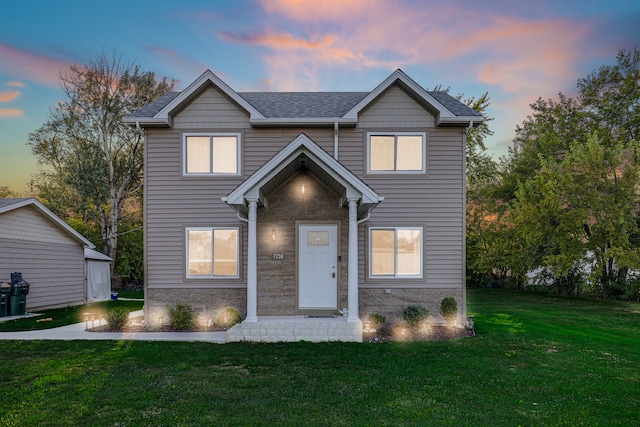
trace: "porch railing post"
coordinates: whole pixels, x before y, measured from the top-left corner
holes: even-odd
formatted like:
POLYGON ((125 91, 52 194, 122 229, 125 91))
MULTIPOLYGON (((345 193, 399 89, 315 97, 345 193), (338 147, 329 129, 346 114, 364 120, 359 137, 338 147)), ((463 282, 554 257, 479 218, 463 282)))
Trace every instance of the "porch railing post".
POLYGON ((248 243, 247 266, 247 313, 246 322, 258 322, 257 313, 257 234, 256 230, 257 210, 257 199, 248 199, 249 208, 248 217, 248 243))
POLYGON ((357 205, 358 199, 354 198, 348 198, 349 216, 348 245, 348 313, 347 322, 356 322, 360 321, 359 316, 358 287, 358 234, 357 211, 357 205))

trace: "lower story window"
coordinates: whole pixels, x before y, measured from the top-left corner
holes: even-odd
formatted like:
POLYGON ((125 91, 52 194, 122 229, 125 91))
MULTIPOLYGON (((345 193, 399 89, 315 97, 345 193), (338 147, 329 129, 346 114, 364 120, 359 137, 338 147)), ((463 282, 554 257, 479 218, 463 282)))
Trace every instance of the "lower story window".
POLYGON ((400 278, 421 278, 423 273, 422 238, 423 231, 421 227, 387 227, 383 228, 371 228, 369 239, 369 276, 375 278, 391 277, 400 278))
POLYGON ((192 227, 186 229, 186 265, 187 277, 196 278, 219 277, 238 277, 239 261, 239 228, 192 227))

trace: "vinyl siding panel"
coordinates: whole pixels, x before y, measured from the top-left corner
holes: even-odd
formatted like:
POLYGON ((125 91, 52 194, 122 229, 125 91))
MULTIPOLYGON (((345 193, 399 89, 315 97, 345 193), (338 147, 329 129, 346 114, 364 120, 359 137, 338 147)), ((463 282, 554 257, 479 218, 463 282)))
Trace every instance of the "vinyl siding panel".
POLYGON ((378 100, 368 107, 360 114, 358 126, 362 128, 379 127, 392 127, 398 129, 417 126, 424 127, 433 127, 435 122, 434 117, 398 86, 392 86, 389 90, 384 93, 378 100))
POLYGON ((241 110, 221 93, 216 88, 210 87, 203 92, 191 103, 179 112, 174 118, 174 128, 178 129, 193 128, 200 129, 213 127, 218 129, 239 128, 250 128, 248 115, 241 110))
POLYGON ((10 272, 22 272, 24 280, 30 284, 30 290, 26 300, 28 310, 82 304, 85 299, 84 249, 80 244, 64 244, 26 241, 11 239, 0 239, 0 281, 10 282, 10 272))
MULTIPOLYGON (((145 246, 147 285, 153 288, 246 287, 247 225, 238 219, 234 211, 220 200, 300 134, 304 133, 330 154, 334 151, 333 128, 250 128, 246 116, 241 120, 237 113, 245 115, 214 89, 210 89, 175 117, 175 129, 147 129, 145 184, 145 246), (240 280, 184 280, 184 226, 240 226, 242 237, 241 259, 242 269, 240 280), (224 131, 241 133, 241 176, 229 178, 219 177, 182 177, 182 132, 206 132, 224 131), (222 123, 226 114, 236 118, 222 123), (236 112, 223 112, 223 105, 236 112)), ((459 288, 464 285, 464 239, 465 217, 464 188, 464 128, 433 128, 434 118, 400 88, 394 86, 362 113, 357 128, 340 128, 338 160, 385 199, 373 212, 369 220, 359 226, 359 279, 361 287, 402 287, 459 288), (367 227, 403 225, 424 227, 425 279, 408 281, 380 281, 367 278, 367 227), (365 138, 369 131, 405 131, 425 132, 427 136, 426 174, 406 175, 366 175, 365 138)))
POLYGON ((34 242, 52 243, 72 245, 77 244, 77 241, 70 237, 66 231, 63 231, 38 211, 38 209, 32 206, 26 206, 16 209, 0 214, 0 239, 13 239, 34 242))

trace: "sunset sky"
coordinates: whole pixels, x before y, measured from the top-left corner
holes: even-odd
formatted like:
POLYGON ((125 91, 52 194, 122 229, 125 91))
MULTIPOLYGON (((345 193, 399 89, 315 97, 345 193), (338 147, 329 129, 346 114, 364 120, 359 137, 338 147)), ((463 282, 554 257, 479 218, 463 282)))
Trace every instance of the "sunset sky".
POLYGON ((125 61, 135 61, 143 69, 175 81, 177 90, 182 89, 208 68, 237 91, 370 91, 398 67, 425 88, 451 87, 451 93, 477 97, 488 91, 492 101, 487 115, 496 119, 489 124, 496 134, 486 141, 489 150, 495 157, 505 155, 516 128, 530 112, 529 104, 539 97, 555 98, 559 92, 575 96, 576 81, 603 65, 614 64, 617 51, 640 45, 640 1, 557 0, 519 1, 495 0, 471 1, 371 0, 246 0, 222 1, 187 0, 175 1, 23 1, 3 0, 0 15, 0 185, 23 193, 38 165, 27 144, 29 133, 41 127, 58 101, 63 100, 58 76, 72 64, 83 64, 100 52, 120 54, 125 61))

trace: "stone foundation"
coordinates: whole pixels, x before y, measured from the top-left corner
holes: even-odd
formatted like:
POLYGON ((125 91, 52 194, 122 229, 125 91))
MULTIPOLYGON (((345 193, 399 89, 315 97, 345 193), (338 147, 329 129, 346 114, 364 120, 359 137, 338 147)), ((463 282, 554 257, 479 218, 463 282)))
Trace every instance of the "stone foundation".
POLYGON ((330 342, 334 341, 345 342, 362 342, 362 322, 347 322, 345 317, 321 318, 312 318, 301 316, 265 316, 259 318, 258 322, 243 322, 233 327, 227 331, 227 342, 247 341, 252 342, 295 342, 299 341, 322 342, 330 342))
POLYGON ((458 327, 464 325, 463 316, 463 312, 462 289, 445 289, 441 288, 433 289, 399 289, 391 288, 388 294, 385 289, 360 288, 359 291, 359 309, 360 319, 365 321, 368 315, 376 313, 384 315, 388 321, 398 322, 403 320, 403 310, 409 305, 419 304, 425 307, 429 310, 429 321, 435 324, 447 324, 439 313, 441 301, 446 297, 455 297, 458 309, 457 322, 458 327))
POLYGON ((234 307, 240 310, 244 319, 246 315, 246 289, 195 289, 191 288, 179 289, 147 289, 145 297, 145 317, 148 324, 152 325, 169 324, 169 319, 167 309, 167 305, 172 306, 179 304, 191 305, 193 308, 203 320, 214 319, 220 310, 225 307, 234 307))

